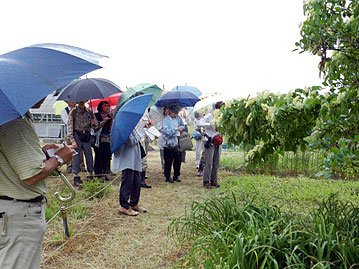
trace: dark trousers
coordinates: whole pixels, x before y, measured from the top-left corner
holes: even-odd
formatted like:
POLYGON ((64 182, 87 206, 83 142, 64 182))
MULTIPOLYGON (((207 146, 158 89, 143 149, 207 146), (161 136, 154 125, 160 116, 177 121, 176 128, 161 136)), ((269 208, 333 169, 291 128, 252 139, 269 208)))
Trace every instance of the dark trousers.
POLYGON ((179 151, 167 148, 164 148, 164 174, 166 178, 166 179, 170 178, 172 165, 173 163, 174 174, 174 178, 178 178, 180 175, 181 162, 182 162, 181 156, 181 152, 179 152, 179 151))
POLYGON ((86 161, 86 166, 87 170, 89 173, 93 173, 94 169, 93 168, 93 161, 92 148, 90 142, 84 142, 80 140, 76 132, 74 134, 74 138, 77 144, 76 152, 78 153, 73 157, 72 162, 72 172, 77 175, 81 170, 80 167, 81 158, 82 152, 84 152, 86 161))
POLYGON ((140 196, 141 186, 141 178, 140 173, 139 171, 135 171, 131 169, 126 169, 122 171, 122 175, 121 184, 119 195, 119 202, 122 207, 128 209, 131 207, 138 205, 139 200, 140 196))
POLYGON ((110 169, 111 156, 110 143, 101 143, 100 142, 99 147, 94 147, 95 154, 95 158, 94 169, 96 175, 102 175, 106 174, 106 171, 110 169))
POLYGON ((204 159, 204 165, 203 182, 217 182, 218 176, 218 172, 220 160, 221 146, 216 146, 212 145, 208 148, 204 147, 203 153, 204 159))

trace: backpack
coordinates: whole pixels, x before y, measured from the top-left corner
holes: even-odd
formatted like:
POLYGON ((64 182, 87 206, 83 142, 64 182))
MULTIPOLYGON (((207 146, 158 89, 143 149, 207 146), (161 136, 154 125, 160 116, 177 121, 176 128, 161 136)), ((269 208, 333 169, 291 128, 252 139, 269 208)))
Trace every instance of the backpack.
POLYGON ((213 145, 218 146, 222 145, 223 141, 223 137, 220 135, 218 134, 214 136, 212 140, 213 145))
POLYGON ((178 139, 178 143, 179 151, 182 152, 186 151, 187 150, 192 150, 193 145, 191 137, 189 136, 187 132, 183 131, 181 131, 178 139))

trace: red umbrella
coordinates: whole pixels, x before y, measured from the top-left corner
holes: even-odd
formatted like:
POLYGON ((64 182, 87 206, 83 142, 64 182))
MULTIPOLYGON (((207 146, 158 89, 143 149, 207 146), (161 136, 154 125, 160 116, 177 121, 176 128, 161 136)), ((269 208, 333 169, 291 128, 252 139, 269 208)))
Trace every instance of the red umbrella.
POLYGON ((98 104, 102 101, 107 101, 109 104, 111 108, 111 109, 117 105, 119 98, 123 93, 117 93, 112 95, 111 95, 104 99, 93 99, 89 101, 88 101, 87 105, 88 103, 89 109, 90 107, 93 111, 97 109, 98 104))

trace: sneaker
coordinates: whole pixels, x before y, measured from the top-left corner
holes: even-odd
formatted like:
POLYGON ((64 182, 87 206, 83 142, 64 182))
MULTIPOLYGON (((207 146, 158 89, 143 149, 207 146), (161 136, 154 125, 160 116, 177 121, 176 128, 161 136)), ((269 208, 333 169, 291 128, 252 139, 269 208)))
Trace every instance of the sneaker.
POLYGON ((196 175, 198 177, 202 177, 203 173, 202 175, 202 171, 198 171, 196 175))
POLYGON ((130 208, 132 209, 132 210, 136 212, 142 213, 146 213, 147 211, 147 209, 143 207, 141 207, 137 205, 130 208))
POLYGON ((181 182, 180 178, 178 177, 174 177, 173 180, 175 182, 181 182))
POLYGON ((118 212, 119 214, 129 216, 137 216, 139 213, 135 211, 130 208, 128 209, 121 207, 120 208, 118 212))
POLYGON ((171 179, 173 178, 166 178, 166 182, 173 183, 175 182, 171 179))
POLYGON ((83 167, 82 169, 81 167, 81 172, 87 172, 87 169, 83 167))
POLYGON ((212 188, 210 182, 207 181, 203 183, 203 186, 208 189, 211 189, 212 188))

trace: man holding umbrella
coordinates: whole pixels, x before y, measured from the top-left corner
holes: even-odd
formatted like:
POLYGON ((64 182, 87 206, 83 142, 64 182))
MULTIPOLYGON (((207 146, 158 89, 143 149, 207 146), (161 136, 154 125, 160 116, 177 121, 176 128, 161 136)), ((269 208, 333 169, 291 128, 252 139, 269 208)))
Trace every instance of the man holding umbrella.
POLYGON ((2 98, 0 98, 0 232, 0 269, 7 269, 17 268, 26 269, 35 269, 40 268, 40 261, 42 242, 46 227, 45 214, 46 197, 44 196, 47 191, 45 179, 60 165, 71 161, 73 152, 70 148, 65 146, 57 150, 54 155, 47 160, 43 151, 59 148, 55 145, 48 145, 41 148, 39 139, 35 131, 29 112, 29 108, 39 108, 45 97, 54 90, 74 79, 94 70, 101 68, 98 62, 104 56, 78 48, 60 44, 38 44, 0 55, 0 90, 2 98))
POLYGON ((76 107, 72 109, 69 115, 68 126, 68 137, 71 142, 73 147, 79 153, 73 158, 72 165, 72 171, 74 175, 74 185, 79 186, 83 183, 79 175, 80 169, 80 155, 84 152, 86 163, 87 170, 89 174, 88 178, 92 180, 94 170, 93 161, 93 157, 91 143, 91 132, 90 128, 98 129, 106 123, 107 119, 99 124, 91 110, 86 108, 85 105, 86 101, 82 101, 77 103, 76 107))
POLYGON ((182 159, 181 158, 181 153, 178 147, 178 138, 182 130, 184 130, 185 126, 182 120, 178 115, 181 107, 175 105, 170 108, 170 114, 164 118, 163 123, 162 134, 163 138, 164 158, 164 173, 166 178, 166 182, 172 183, 177 182, 181 182, 180 177, 179 179, 182 159), (174 174, 173 179, 170 177, 171 173, 171 168, 173 164, 174 174))
POLYGON ((83 79, 76 79, 58 89, 58 100, 77 102, 77 106, 69 113, 68 130, 68 138, 70 139, 73 146, 79 154, 74 157, 72 165, 73 166, 72 171, 74 174, 74 185, 79 187, 82 182, 78 174, 80 171, 80 160, 81 152, 84 151, 86 162, 87 170, 89 174, 88 178, 92 179, 94 170, 91 143, 91 129, 98 130, 106 123, 108 119, 104 120, 99 124, 91 110, 85 107, 85 103, 89 99, 105 98, 113 94, 122 92, 120 88, 113 82, 102 78, 87 78, 83 79))
MULTIPOLYGON (((73 151, 68 147, 64 147, 57 150, 54 156, 47 160, 43 150, 58 148, 56 145, 48 145, 41 148, 39 139, 35 131, 30 114, 29 112, 22 117, 4 124, 0 126, 0 244, 0 268, 40 268, 41 247, 46 225, 45 220, 45 213, 46 197, 44 196, 47 190, 45 179, 60 165, 71 162, 73 151)), ((44 99, 32 107, 33 108, 39 108, 44 99)))

